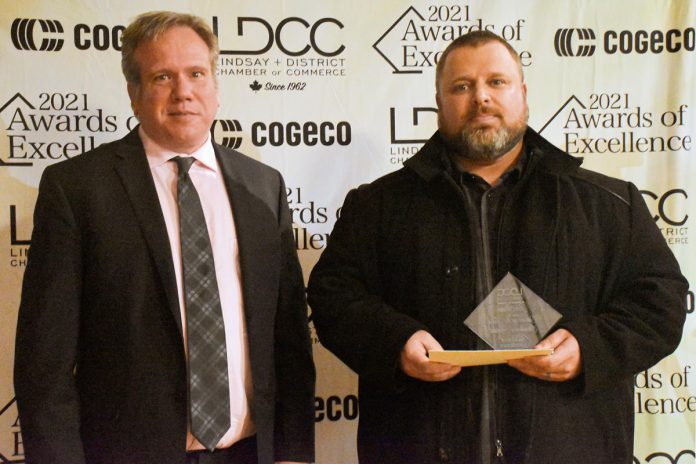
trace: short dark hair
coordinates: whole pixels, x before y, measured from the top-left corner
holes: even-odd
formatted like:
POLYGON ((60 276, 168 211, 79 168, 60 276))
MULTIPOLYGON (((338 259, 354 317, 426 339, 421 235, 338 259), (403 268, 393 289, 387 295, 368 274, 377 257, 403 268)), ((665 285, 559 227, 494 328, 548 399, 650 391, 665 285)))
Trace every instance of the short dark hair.
POLYGON ((520 58, 516 50, 504 39, 500 36, 490 31, 484 30, 475 30, 467 33, 453 40, 446 48, 441 55, 436 65, 436 93, 439 93, 439 85, 446 60, 449 54, 454 50, 465 47, 477 47, 492 42, 497 42, 503 45, 514 59, 518 65, 521 77, 524 81, 524 75, 520 58))
POLYGON ((154 11, 141 14, 125 29, 122 35, 121 64, 123 73, 128 83, 140 87, 140 69, 134 55, 137 48, 141 43, 156 39, 173 27, 188 27, 198 34, 208 47, 210 54, 211 71, 214 77, 219 53, 217 38, 213 32, 203 19, 193 15, 168 11, 154 11))

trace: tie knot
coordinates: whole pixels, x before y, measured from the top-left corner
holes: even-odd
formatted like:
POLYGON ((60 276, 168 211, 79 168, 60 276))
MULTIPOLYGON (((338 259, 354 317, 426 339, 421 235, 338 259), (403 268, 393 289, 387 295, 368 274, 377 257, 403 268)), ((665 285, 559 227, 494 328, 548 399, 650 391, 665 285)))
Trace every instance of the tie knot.
POLYGON ((178 169, 179 174, 187 173, 196 159, 192 156, 188 157, 183 157, 177 156, 171 159, 176 162, 178 169))

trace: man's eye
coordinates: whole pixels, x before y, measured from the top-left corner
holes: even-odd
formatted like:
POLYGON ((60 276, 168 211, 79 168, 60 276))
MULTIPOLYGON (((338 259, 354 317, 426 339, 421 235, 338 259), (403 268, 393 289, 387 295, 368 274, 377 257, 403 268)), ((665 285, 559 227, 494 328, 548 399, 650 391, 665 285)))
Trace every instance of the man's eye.
POLYGON ((493 81, 492 79, 492 84, 496 86, 504 85, 505 83, 506 82, 502 79, 494 79, 493 81))
POLYGON ((204 76, 204 73, 200 71, 194 71, 192 74, 193 77, 196 78, 200 78, 204 76))
POLYGON ((154 77, 155 82, 156 81, 165 81, 169 79, 169 75, 165 74, 159 74, 154 77))

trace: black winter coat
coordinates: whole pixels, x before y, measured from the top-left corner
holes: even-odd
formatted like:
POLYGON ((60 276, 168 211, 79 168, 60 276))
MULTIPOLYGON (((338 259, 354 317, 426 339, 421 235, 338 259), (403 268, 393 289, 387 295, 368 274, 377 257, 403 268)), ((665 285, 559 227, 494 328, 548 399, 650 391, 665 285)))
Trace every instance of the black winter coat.
MULTIPOLYGON (((492 368, 501 391, 495 392, 496 418, 505 450, 503 463, 630 463, 633 449, 633 375, 648 368, 673 351, 679 343, 685 316, 684 304, 687 284, 635 185, 579 168, 580 162, 557 149, 529 128, 524 140, 529 158, 524 172, 505 200, 497 241, 496 282, 510 271, 563 315, 560 325, 576 336, 581 349, 583 372, 578 378, 564 383, 547 382, 528 377, 505 365, 492 368)), ((428 331, 447 349, 474 349, 476 336, 462 323, 476 306, 474 268, 468 223, 460 190, 441 162, 443 146, 437 133, 403 168, 349 193, 325 251, 311 274, 308 295, 320 341, 359 375, 360 418, 357 447, 361 463, 393 464, 451 462, 466 463, 481 462, 478 452, 482 367, 466 368, 449 382, 429 383, 406 377, 398 369, 399 354, 407 339, 420 328, 428 331)))

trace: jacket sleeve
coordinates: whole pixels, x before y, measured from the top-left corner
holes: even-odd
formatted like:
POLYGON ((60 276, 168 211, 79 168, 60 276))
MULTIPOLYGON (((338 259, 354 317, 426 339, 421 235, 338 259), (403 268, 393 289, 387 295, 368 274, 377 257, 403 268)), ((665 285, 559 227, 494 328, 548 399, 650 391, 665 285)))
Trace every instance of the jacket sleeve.
POLYGON ((420 329, 427 330, 425 326, 412 318, 396 310, 384 301, 379 269, 378 243, 380 222, 379 201, 373 192, 367 193, 364 187, 350 192, 347 196, 326 248, 312 271, 309 281, 308 295, 314 323, 321 343, 358 374, 363 382, 367 382, 382 389, 399 388, 399 379, 398 361, 401 350, 410 336, 420 329))
POLYGON ((630 208, 630 228, 627 247, 615 288, 606 305, 598 314, 587 313, 583 316, 560 324, 576 336, 581 349, 586 394, 616 386, 617 382, 624 381, 639 372, 650 367, 674 351, 679 344, 686 315, 685 305, 688 283, 681 273, 678 263, 652 218, 640 193, 634 185, 629 184, 630 208))
POLYGON ((80 233, 64 190, 50 166, 45 171, 40 184, 38 198, 34 214, 34 225, 28 263, 25 271, 18 320, 15 351, 14 382, 25 453, 27 463, 48 464, 79 464, 85 462, 80 434, 79 401, 73 374, 76 362, 79 333, 82 263, 80 233))
POLYGON ((280 285, 275 327, 275 362, 278 393, 276 405, 275 430, 275 460, 279 461, 314 462, 314 414, 315 370, 312 357, 312 349, 309 333, 304 281, 296 249, 284 184, 281 177, 279 192, 279 222, 281 245, 281 260, 280 285))

